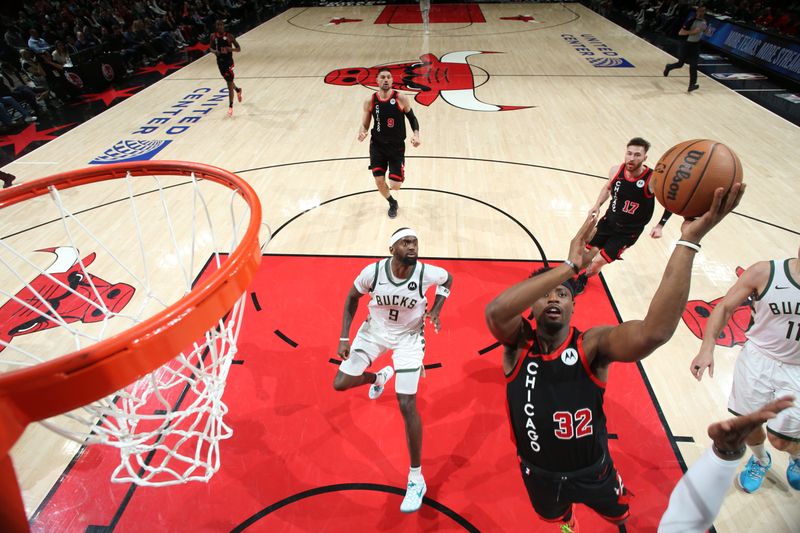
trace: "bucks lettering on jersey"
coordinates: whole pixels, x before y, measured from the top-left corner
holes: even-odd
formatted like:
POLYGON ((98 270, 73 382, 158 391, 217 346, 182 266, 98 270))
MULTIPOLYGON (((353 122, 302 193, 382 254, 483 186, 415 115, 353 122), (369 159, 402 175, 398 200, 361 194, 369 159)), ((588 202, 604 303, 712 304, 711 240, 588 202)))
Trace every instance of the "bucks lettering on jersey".
POLYGON ((369 304, 370 319, 389 332, 421 331, 427 306, 427 300, 423 291, 423 280, 425 265, 418 260, 409 278, 402 280, 396 280, 390 271, 390 259, 384 259, 375 264, 375 272, 371 290, 372 299, 369 304))
POLYGON ((767 286, 754 302, 755 321, 747 333, 748 341, 772 358, 792 364, 800 364, 800 286, 790 273, 790 260, 781 261, 775 260, 770 262, 770 277, 767 286))

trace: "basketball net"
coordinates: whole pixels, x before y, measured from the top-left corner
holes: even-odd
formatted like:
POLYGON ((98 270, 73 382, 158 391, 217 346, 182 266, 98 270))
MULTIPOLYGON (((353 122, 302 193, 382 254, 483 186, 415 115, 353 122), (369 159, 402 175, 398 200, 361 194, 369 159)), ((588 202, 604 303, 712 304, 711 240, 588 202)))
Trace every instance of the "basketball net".
MULTIPOLYGON (((129 349, 150 336, 166 334, 197 307, 181 303, 203 291, 214 296, 209 279, 239 252, 260 257, 257 237, 261 210, 254 192, 238 177, 217 179, 214 167, 206 167, 202 174, 192 170, 204 165, 168 162, 169 170, 159 171, 161 164, 149 163, 156 171, 144 169, 94 181, 76 188, 48 186, 46 194, 39 191, 3 210, 4 218, 18 216, 26 228, 0 238, 0 263, 7 271, 0 292, 6 301, 0 314, 15 335, 0 339, 0 377, 42 366, 88 352, 105 341, 127 335, 129 349), (143 327, 156 315, 169 318, 151 331, 143 327), (49 247, 34 251, 29 243, 45 241, 49 247), (54 346, 73 352, 71 356, 53 352, 54 346), (46 231, 35 237, 37 220, 46 231), (108 203, 97 207, 97 198, 105 199, 108 203)), ((130 385, 62 415, 40 421, 46 428, 82 444, 105 444, 119 449, 120 462, 110 478, 115 482, 161 487, 196 480, 207 481, 220 467, 220 441, 231 437, 232 429, 223 421, 228 409, 222 398, 230 366, 237 352, 237 342, 245 305, 244 290, 255 272, 248 272, 249 278, 237 274, 241 295, 215 317, 201 317, 208 326, 188 334, 196 339, 178 347, 163 343, 174 352, 157 354, 166 365, 151 364, 145 372, 122 369, 127 364, 123 356, 107 374, 131 372, 130 385)), ((108 377, 101 372, 91 381, 108 377)))

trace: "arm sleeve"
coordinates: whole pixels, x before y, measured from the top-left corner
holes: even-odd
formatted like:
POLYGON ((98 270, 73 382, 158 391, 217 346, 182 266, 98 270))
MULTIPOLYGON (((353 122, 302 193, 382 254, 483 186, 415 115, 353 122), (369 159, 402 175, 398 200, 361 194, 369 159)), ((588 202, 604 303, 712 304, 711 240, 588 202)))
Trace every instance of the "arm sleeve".
POLYGON ((669 219, 672 215, 673 213, 665 209, 660 220, 658 224, 662 226, 664 226, 669 219))
POLYGON ((716 456, 710 447, 689 469, 679 481, 671 495, 668 507, 659 524, 658 533, 666 533, 705 532, 712 524, 719 512, 725 497, 732 483, 738 468, 739 461, 726 461, 716 456))
POLYGON ((380 263, 373 263, 363 269, 354 282, 354 286, 359 293, 364 294, 368 293, 372 287, 373 282, 375 278, 376 266, 380 263))

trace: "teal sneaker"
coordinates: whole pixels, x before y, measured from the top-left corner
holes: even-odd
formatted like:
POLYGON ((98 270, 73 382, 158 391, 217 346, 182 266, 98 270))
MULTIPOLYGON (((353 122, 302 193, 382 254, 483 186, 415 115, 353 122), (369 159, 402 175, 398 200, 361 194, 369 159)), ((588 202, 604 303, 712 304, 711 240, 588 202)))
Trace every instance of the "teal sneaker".
POLYGON ((766 466, 762 465, 753 455, 749 460, 745 468, 737 478, 739 486, 747 493, 753 493, 759 489, 764 479, 767 472, 771 467, 772 463, 770 454, 766 451, 769 462, 766 466))
POLYGON ((796 458, 794 459, 790 459, 786 474, 789 485, 794 489, 800 491, 800 458, 796 458))
POLYGON ((425 482, 415 483, 409 480, 406 493, 399 510, 404 513, 409 513, 417 511, 421 506, 424 494, 426 493, 427 488, 425 482))

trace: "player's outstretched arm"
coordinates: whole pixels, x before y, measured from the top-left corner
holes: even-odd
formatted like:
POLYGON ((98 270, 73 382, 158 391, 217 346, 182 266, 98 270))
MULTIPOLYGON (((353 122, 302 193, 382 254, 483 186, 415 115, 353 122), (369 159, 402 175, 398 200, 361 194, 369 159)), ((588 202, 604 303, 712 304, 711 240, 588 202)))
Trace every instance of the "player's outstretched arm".
POLYGON ((668 507, 659 524, 658 533, 701 533, 708 530, 717 516, 738 469, 738 464, 746 449, 745 444, 746 437, 756 428, 775 416, 781 411, 792 406, 795 399, 791 396, 786 396, 766 405, 754 413, 711 424, 708 429, 708 434, 714 445, 693 464, 680 480, 671 494, 668 507))
POLYGON ((723 299, 717 304, 709 317, 704 334, 700 350, 690 364, 690 372, 699 382, 707 368, 709 372, 709 377, 713 378, 714 366, 714 351, 716 344, 716 340, 736 309, 753 293, 759 294, 763 291, 769 279, 770 271, 770 262, 764 261, 753 265, 743 272, 737 281, 729 290, 723 299))
MULTIPOLYGON (((678 244, 670 257, 658 288, 643 320, 628 321, 612 328, 596 328, 588 331, 584 342, 597 342, 597 355, 609 362, 632 362, 640 360, 647 356, 670 339, 676 329, 688 298, 692 265, 696 252, 692 247, 678 244)), ((724 188, 718 188, 715 192, 712 206, 706 214, 696 219, 684 221, 681 228, 681 241, 698 247, 703 237, 738 205, 745 188, 744 184, 736 183, 728 195, 723 194, 724 188)))
POLYGON ((344 359, 349 358, 350 345, 349 334, 352 321, 359 304, 359 300, 363 295, 352 285, 345 300, 341 331, 340 336, 338 350, 338 355, 344 359))
POLYGON ((591 261, 592 255, 586 251, 586 243, 591 240, 595 230, 595 216, 587 216, 578 232, 571 241, 568 257, 570 262, 575 266, 575 270, 568 263, 563 263, 544 273, 520 282, 505 290, 487 305, 485 312, 485 316, 489 329, 497 340, 504 344, 516 344, 522 325, 521 313, 529 307, 539 298, 568 279, 574 276, 591 261))

